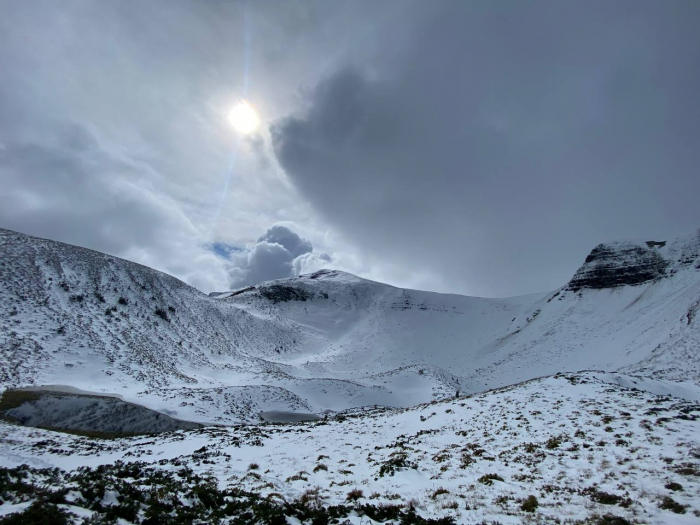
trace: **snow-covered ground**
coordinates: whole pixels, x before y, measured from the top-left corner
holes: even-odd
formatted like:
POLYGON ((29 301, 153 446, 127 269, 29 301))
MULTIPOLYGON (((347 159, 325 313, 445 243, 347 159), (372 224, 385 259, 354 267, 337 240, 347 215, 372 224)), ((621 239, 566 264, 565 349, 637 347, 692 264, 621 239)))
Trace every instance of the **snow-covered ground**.
POLYGON ((33 386, 55 392, 34 406, 4 407, 0 427, 0 466, 30 465, 17 470, 0 470, 0 515, 23 510, 37 497, 30 494, 71 488, 51 497, 82 518, 112 509, 129 524, 145 517, 155 500, 140 499, 125 510, 124 480, 145 494, 155 479, 174 500, 166 511, 186 523, 241 519, 246 507, 263 521, 284 515, 287 523, 346 517, 351 522, 446 520, 440 523, 598 523, 596 516, 617 516, 624 520, 599 523, 696 523, 700 517, 700 445, 697 439, 700 381, 700 232, 657 246, 622 241, 596 247, 569 283, 552 292, 504 299, 489 299, 402 289, 327 270, 208 297, 165 273, 89 250, 0 229, 0 389, 33 386), (126 406, 135 420, 169 418, 226 425, 105 441, 19 426, 11 421, 12 413, 43 427, 74 420, 98 428, 101 414, 116 413, 126 406), (321 420, 290 425, 260 424, 264 414, 294 419, 286 413, 318 414, 321 420), (73 401, 64 415, 53 413, 61 395, 73 401), (213 492, 206 507, 201 490, 213 492), (225 511, 211 501, 228 502, 225 511), (135 467, 116 462, 146 462, 135 467), (62 472, 35 470, 55 466, 62 472), (109 484, 113 489, 94 499, 109 484))
MULTIPOLYGON (((452 517, 456 523, 572 523, 597 516, 612 515, 626 518, 631 523, 698 523, 700 512, 700 442, 697 434, 700 405, 671 396, 662 396, 620 385, 638 380, 627 376, 591 372, 543 378, 479 394, 397 410, 372 410, 310 423, 215 428, 176 432, 155 437, 133 438, 101 442, 4 424, 0 426, 0 464, 11 467, 24 463, 34 467, 58 467, 65 470, 124 461, 140 461, 172 474, 186 467, 203 477, 213 475, 221 489, 239 488, 276 501, 295 501, 315 493, 323 505, 345 505, 352 490, 359 504, 412 506, 425 518, 452 517), (534 513, 521 508, 529 495, 537 499, 534 513), (675 502, 675 513, 665 498, 675 502)), ((74 495, 74 506, 86 506, 79 492, 74 495)), ((18 508, 0 506, 0 513, 18 508)))

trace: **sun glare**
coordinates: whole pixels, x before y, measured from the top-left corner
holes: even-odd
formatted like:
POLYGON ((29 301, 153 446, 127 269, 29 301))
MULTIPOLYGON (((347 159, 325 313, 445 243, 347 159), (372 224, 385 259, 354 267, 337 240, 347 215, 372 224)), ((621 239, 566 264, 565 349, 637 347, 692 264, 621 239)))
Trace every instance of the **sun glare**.
POLYGON ((231 111, 228 116, 230 122, 235 129, 240 133, 245 134, 249 134, 256 130, 260 124, 260 120, 254 108, 247 101, 240 101, 231 111))

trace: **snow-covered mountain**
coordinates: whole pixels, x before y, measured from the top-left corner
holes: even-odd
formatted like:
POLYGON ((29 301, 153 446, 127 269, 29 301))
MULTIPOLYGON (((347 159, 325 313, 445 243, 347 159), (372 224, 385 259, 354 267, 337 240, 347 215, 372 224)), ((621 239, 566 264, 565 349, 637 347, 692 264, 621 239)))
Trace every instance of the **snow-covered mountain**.
POLYGON ((140 265, 85 249, 0 229, 0 380, 3 386, 62 384, 96 392, 114 392, 129 400, 183 419, 226 422, 254 419, 267 410, 316 412, 376 404, 404 407, 457 393, 476 392, 562 371, 594 369, 647 375, 656 379, 700 383, 700 330, 696 315, 700 307, 700 232, 663 243, 614 243, 597 246, 568 284, 555 292, 503 299, 488 299, 401 289, 339 272, 326 270, 290 279, 267 282, 243 290, 207 296, 172 277, 140 265))
POLYGON ((695 320, 700 304, 700 231, 664 244, 623 242, 598 245, 569 282, 555 292, 502 299, 490 299, 399 289, 339 272, 327 270, 287 280, 266 283, 237 292, 217 296, 219 301, 236 304, 251 314, 282 326, 289 326, 303 335, 304 345, 292 349, 280 359, 317 373, 380 377, 389 382, 413 381, 406 376, 411 373, 436 374, 438 369, 449 373, 454 385, 471 392, 509 384, 558 371, 592 369, 638 371, 656 378, 700 382, 700 330, 695 320))

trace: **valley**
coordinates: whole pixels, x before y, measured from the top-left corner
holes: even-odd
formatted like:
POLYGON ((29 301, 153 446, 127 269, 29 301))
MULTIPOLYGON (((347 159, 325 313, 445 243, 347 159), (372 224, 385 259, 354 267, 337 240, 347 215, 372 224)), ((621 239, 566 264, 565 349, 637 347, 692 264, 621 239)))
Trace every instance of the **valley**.
POLYGON ((140 265, 85 249, 0 229, 0 377, 4 391, 0 427, 1 515, 29 511, 38 482, 56 512, 107 523, 150 523, 147 517, 162 512, 183 523, 304 521, 486 523, 695 523, 699 517, 700 449, 696 434, 700 397, 700 331, 696 315, 700 298, 700 232, 657 246, 624 242, 597 246, 568 284, 550 292, 500 300, 400 289, 330 269, 207 296, 172 277, 140 265), (170 507, 147 495, 156 478, 172 487, 170 507), (209 490, 217 503, 192 494, 209 490), (128 495, 121 479, 140 489, 128 495))

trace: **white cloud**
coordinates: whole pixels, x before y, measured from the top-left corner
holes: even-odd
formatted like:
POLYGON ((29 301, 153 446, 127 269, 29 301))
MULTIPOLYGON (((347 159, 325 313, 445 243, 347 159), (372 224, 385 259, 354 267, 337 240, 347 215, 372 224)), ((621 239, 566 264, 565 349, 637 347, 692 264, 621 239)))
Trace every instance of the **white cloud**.
POLYGON ((269 243, 275 243, 281 245, 291 254, 295 257, 311 252, 313 248, 311 244, 308 240, 303 239, 297 234, 285 226, 279 225, 274 225, 262 236, 258 240, 259 243, 265 241, 269 243))
POLYGON ((230 271, 232 288, 239 288, 264 281, 289 277, 328 267, 332 260, 331 256, 326 253, 314 253, 311 242, 302 238, 286 226, 277 224, 273 226, 252 245, 243 252, 233 253, 230 259, 232 265, 230 271))
POLYGON ((292 264, 294 274, 297 275, 312 273, 321 269, 328 268, 332 265, 332 259, 330 255, 325 252, 319 253, 307 253, 295 258, 292 264))

